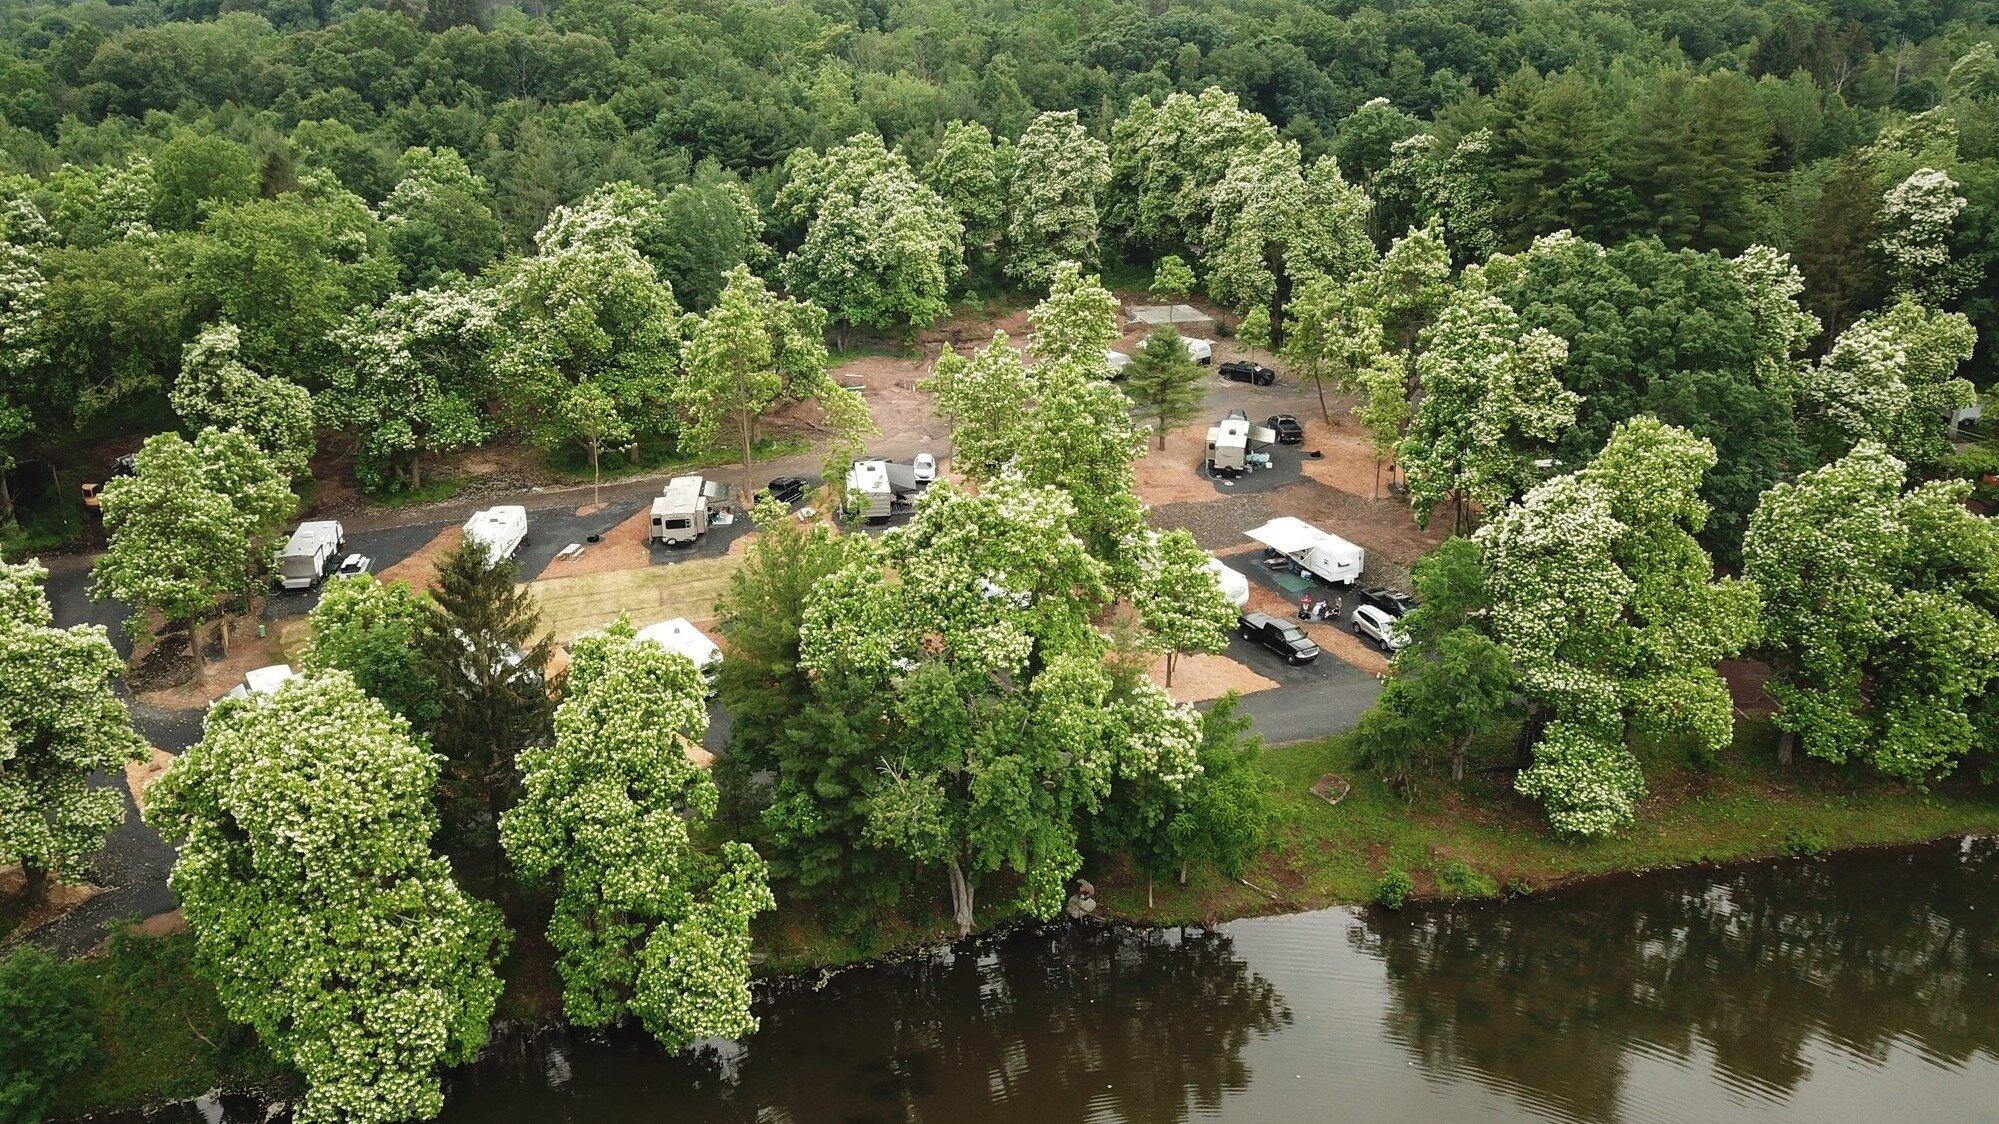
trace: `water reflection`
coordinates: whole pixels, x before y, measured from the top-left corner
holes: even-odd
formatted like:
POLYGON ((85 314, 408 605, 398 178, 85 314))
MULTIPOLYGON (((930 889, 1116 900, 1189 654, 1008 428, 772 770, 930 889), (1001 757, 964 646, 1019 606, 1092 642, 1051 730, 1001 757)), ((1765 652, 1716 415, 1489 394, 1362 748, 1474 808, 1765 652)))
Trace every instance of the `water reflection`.
MULTIPOLYGON (((1738 1099, 1782 1103, 1824 1064, 1879 1064, 1903 1047, 1944 1069, 1999 1057, 1999 854, 1991 842, 1972 842, 1955 854, 1931 850, 1757 866, 1735 872, 1634 880, 1508 906, 1371 914, 1350 931, 1354 947, 1384 964, 1390 991, 1383 1029, 1433 1075, 1470 1076, 1508 1089, 1529 1105, 1567 1117, 1603 1120, 1621 1115, 1630 1068, 1658 1055, 1683 1068, 1707 1068, 1738 1099)), ((1920 1076, 1908 1092, 1921 1097, 1920 1076)))
POLYGON ((676 1120, 844 1121, 1026 1119, 1048 1122, 1095 1120, 1171 1120, 1214 1111, 1251 1079, 1242 1057, 1245 1045, 1291 1024, 1292 1016, 1275 989, 1236 955, 1228 934, 1193 930, 1137 931, 1091 927, 1016 934, 973 954, 838 975, 821 990, 795 989, 759 1006, 765 1027, 746 1046, 696 1060, 667 1061, 642 1043, 622 1040, 578 1049, 567 1057, 565 1087, 552 1088, 540 1065, 488 1067, 455 1083, 444 1119, 453 1121, 650 1120, 669 1104, 676 1120))

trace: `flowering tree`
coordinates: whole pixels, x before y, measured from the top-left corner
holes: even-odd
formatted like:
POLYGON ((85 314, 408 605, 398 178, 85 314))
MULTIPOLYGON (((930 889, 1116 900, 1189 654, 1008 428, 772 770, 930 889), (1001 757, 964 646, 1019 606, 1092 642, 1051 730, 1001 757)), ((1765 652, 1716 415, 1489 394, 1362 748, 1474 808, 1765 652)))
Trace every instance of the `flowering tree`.
POLYGON ((1161 297, 1184 297, 1195 289, 1197 280, 1191 267, 1178 255, 1169 254, 1159 259, 1149 289, 1153 295, 1161 297))
POLYGON ((1542 800, 1556 829, 1579 836, 1603 836, 1630 822, 1645 781, 1627 741, 1640 732, 1689 738, 1700 751, 1715 752, 1732 737, 1732 703, 1715 664, 1739 652, 1756 634, 1756 589, 1748 583, 1712 579, 1712 562, 1694 539, 1709 511, 1698 495, 1702 475, 1716 461, 1712 445, 1647 416, 1619 425, 1597 457, 1584 469, 1540 484, 1475 535, 1484 553, 1491 633, 1515 669, 1534 712, 1528 728, 1534 762, 1516 781, 1521 793, 1542 800))
POLYGON ((774 906, 762 860, 746 844, 726 843, 713 855, 698 850, 691 837, 716 810, 714 781, 687 754, 706 729, 705 680, 687 657, 636 639, 630 621, 623 619, 574 643, 567 697, 555 714, 555 744, 522 753, 520 798, 500 826, 509 856, 524 876, 559 885, 548 936, 558 951, 566 1014, 578 1026, 608 1026, 631 1010, 670 1051, 706 1037, 741 1038, 755 1030, 748 987, 751 919, 774 906))
POLYGON ((1227 645, 1228 635, 1237 620, 1237 608, 1221 589, 1207 553, 1199 548, 1192 534, 1182 527, 1146 538, 1147 550, 1141 564, 1143 576, 1134 597, 1142 621, 1148 630, 1147 647, 1166 656, 1166 685, 1170 687, 1178 656, 1185 652, 1221 652, 1227 645))
POLYGON ((1377 258, 1367 228, 1372 205, 1365 192, 1344 180, 1334 159, 1322 158, 1305 171, 1296 142, 1285 142, 1236 159, 1214 193, 1214 212, 1202 241, 1202 262, 1208 277, 1208 292, 1218 300, 1241 310, 1262 307, 1274 328, 1283 327, 1292 290, 1319 277, 1346 281, 1372 265, 1377 258))
POLYGON ((1905 466, 1875 441, 1864 440, 1842 459, 1770 490, 1752 518, 1744 545, 1745 573, 1762 590, 1766 650, 1777 673, 1768 689, 1779 702, 1780 757, 1788 764, 1794 739, 1813 757, 1835 762, 1862 761, 1892 776, 1924 784, 1948 772, 1975 746, 1974 707, 1999 672, 1999 528, 1963 507, 1966 482, 1934 482, 1904 493, 1905 466))
POLYGON ((1094 270, 1098 261, 1099 222, 1098 198, 1111 177, 1107 147, 1079 123, 1076 111, 1042 113, 1022 135, 1015 153, 1008 197, 1006 272, 1020 282, 1037 286, 1049 283, 1059 263, 1076 263, 1094 270))
POLYGON ((377 488, 393 482, 413 490, 421 488, 423 458, 480 444, 490 433, 478 405, 493 384, 492 355, 499 336, 498 311, 492 291, 462 282, 398 294, 376 308, 355 313, 335 334, 344 360, 329 372, 329 386, 318 402, 324 421, 354 434, 360 441, 359 474, 364 484, 377 488))
POLYGON ((34 562, 0 565, 0 863, 23 865, 26 898, 32 906, 45 902, 50 873, 61 873, 97 850, 124 818, 124 805, 116 788, 89 786, 88 777, 98 771, 117 772, 126 760, 144 757, 146 745, 133 730, 125 705, 112 688, 123 666, 99 625, 57 629, 43 586, 48 570, 34 562))
POLYGON ((1951 451, 1948 429, 1951 411, 1977 401, 1974 385, 1956 374, 1959 365, 1973 356, 1977 333, 1963 314, 1938 312, 1905 295, 1887 312, 1865 316, 1841 334, 1819 364, 1807 369, 1799 381, 1799 410, 1803 427, 1824 459, 1836 459, 1860 440, 1877 440, 1891 455, 1920 468, 1932 467, 1951 451))
POLYGON ((313 399, 303 386, 254 371, 241 357, 241 336, 235 326, 226 322, 205 328, 185 349, 181 371, 170 394, 170 403, 191 429, 235 429, 249 435, 288 479, 306 476, 315 446, 313 399))
POLYGON ((1029 321, 1035 333, 1031 351, 1045 364, 1071 364, 1103 376, 1108 374, 1106 352, 1119 340, 1119 303, 1094 274, 1086 274, 1076 262, 1062 262, 1054 268, 1047 296, 1030 311, 1029 321))
POLYGON ((962 270, 963 225, 949 204, 917 178, 902 155, 889 151, 879 137, 864 133, 821 155, 808 149, 795 150, 786 162, 787 180, 775 203, 780 216, 805 228, 804 240, 784 261, 781 274, 789 292, 819 305, 841 325, 882 329, 928 324, 945 311, 948 285, 962 270))
POLYGON ((326 584, 310 616, 311 635, 300 658, 301 672, 345 671, 362 690, 421 731, 437 720, 441 713, 439 676, 424 651, 432 610, 430 598, 401 582, 380 582, 372 575, 365 574, 326 584))
POLYGON ((1114 777, 1152 776, 1175 787, 1195 775, 1199 716, 1147 682, 1121 684, 1105 665, 1110 642, 1094 623, 1111 599, 1104 569, 1070 530, 1072 507, 1063 493, 1008 475, 969 495, 947 484, 936 486, 920 501, 914 522, 858 549, 842 568, 815 583, 801 634, 801 664, 829 691, 851 686, 885 702, 879 737, 881 768, 866 799, 866 837, 872 844, 948 874, 955 923, 962 935, 972 930, 977 881, 986 873, 1009 868, 1022 876, 1019 908, 1035 917, 1051 917, 1062 905, 1065 881, 1079 866, 1078 821, 1099 808, 1114 777))
POLYGON ((1357 373, 1382 353, 1385 344, 1378 318, 1352 283, 1321 275, 1302 284, 1287 308, 1288 321, 1282 353, 1294 373, 1313 382, 1325 422, 1333 421, 1325 395, 1328 382, 1339 392, 1357 390, 1357 373))
POLYGON ((1197 245, 1216 212, 1215 192, 1237 160, 1279 144, 1276 129, 1264 116, 1243 108, 1235 95, 1211 86, 1197 95, 1175 92, 1156 105, 1147 100, 1137 100, 1113 126, 1111 148, 1112 186, 1107 215, 1111 225, 1139 242, 1162 248, 1197 245))
POLYGON ((1447 241, 1469 260, 1483 260, 1500 251, 1503 242, 1498 230, 1499 197, 1489 167, 1493 136, 1491 129, 1478 129, 1449 144, 1426 132, 1409 135, 1391 143, 1389 163, 1369 183, 1380 209, 1407 223, 1439 222, 1447 241))
POLYGON ((499 346, 495 361, 496 375, 512 397, 536 415, 538 431, 545 443, 578 442, 593 461, 602 447, 650 435, 671 433, 676 422, 672 402, 680 360, 680 310, 670 289, 628 243, 613 239, 605 249, 587 245, 554 245, 524 262, 499 288, 499 346))
POLYGON ((983 124, 971 121, 953 121, 947 125, 937 151, 923 171, 923 181, 955 211, 963 225, 966 248, 994 246, 1006 229, 1010 187, 1013 176, 1014 146, 1003 138, 996 142, 990 130, 983 124))
POLYGON ((445 284, 451 277, 474 277, 505 250, 505 232, 494 211, 493 186, 469 167, 461 155, 451 148, 410 147, 398 161, 399 180, 379 207, 388 251, 399 261, 403 282, 417 287, 445 284))
POLYGON ((1805 278, 1788 256, 1763 245, 1754 245, 1731 262, 1749 292, 1749 304, 1756 327, 1754 368, 1758 377, 1776 386, 1793 384, 1798 372, 1798 357, 1822 329, 1818 317, 1801 307, 1797 300, 1805 288, 1805 278))
POLYGON ((1423 391, 1398 449, 1418 520, 1426 525, 1434 506, 1448 498, 1453 504, 1457 528, 1463 530, 1471 507, 1492 512, 1541 475, 1534 461, 1548 454, 1565 427, 1574 421, 1577 396, 1563 387, 1557 375, 1568 352, 1565 341, 1544 329, 1522 330, 1517 315, 1504 301, 1481 290, 1463 289, 1453 294, 1435 324, 1423 331, 1416 370, 1423 391))
POLYGON ((680 184, 664 195, 624 180, 602 186, 578 203, 554 209, 536 240, 541 252, 578 247, 608 249, 617 244, 627 245, 648 262, 688 308, 704 309, 717 298, 727 272, 737 266, 760 263, 766 252, 760 241, 763 219, 753 199, 734 176, 706 162, 696 169, 693 182, 680 184))
POLYGON ((725 443, 739 449, 745 469, 750 466, 759 423, 765 413, 781 404, 818 398, 829 403, 844 392, 828 377, 824 312, 814 304, 777 297, 745 266, 731 270, 718 303, 702 318, 690 320, 684 354, 686 373, 676 390, 677 400, 688 410, 689 424, 682 441, 691 448, 721 448, 725 443))
POLYGON ((453 882, 450 864, 430 851, 437 820, 430 800, 438 763, 411 738, 408 724, 365 695, 344 673, 332 672, 292 681, 267 698, 219 703, 209 716, 203 736, 150 788, 146 817, 181 848, 171 880, 196 941, 197 962, 232 1017, 252 1025, 274 1054, 297 1068, 309 1086, 297 1116, 303 1123, 396 1121, 433 1116, 442 1108, 439 1070, 469 1061, 487 1041, 489 1019, 502 989, 495 967, 508 938, 498 911, 464 894, 453 882))
POLYGON ((1408 354, 1414 350, 1420 335, 1441 313, 1454 289, 1450 253, 1442 234, 1441 224, 1434 222, 1422 227, 1411 228, 1403 237, 1396 239, 1374 268, 1356 283, 1365 302, 1380 323, 1387 346, 1408 354))
POLYGON ((111 543, 94 567, 92 593, 95 599, 117 598, 141 609, 126 625, 136 638, 148 627, 144 611, 157 612, 168 624, 185 626, 197 671, 207 673, 198 621, 221 598, 244 591, 263 562, 266 537, 297 503, 285 478, 247 435, 205 428, 191 444, 172 433, 152 436, 139 451, 135 474, 108 482, 102 493, 102 511, 111 543))
POLYGON ((1882 234, 1878 244, 1899 290, 1936 301, 1952 296, 1959 285, 1950 257, 1949 239, 1952 225, 1968 204, 1958 190, 1958 184, 1945 172, 1927 167, 1918 169, 1887 192, 1881 207, 1882 234))

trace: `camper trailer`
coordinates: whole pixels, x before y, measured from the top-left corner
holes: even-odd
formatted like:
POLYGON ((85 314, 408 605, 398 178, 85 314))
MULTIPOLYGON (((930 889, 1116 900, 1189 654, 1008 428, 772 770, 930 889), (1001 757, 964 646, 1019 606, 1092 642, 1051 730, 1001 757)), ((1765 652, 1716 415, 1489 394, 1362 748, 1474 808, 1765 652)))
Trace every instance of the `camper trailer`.
POLYGON ((1365 566, 1364 549, 1291 516, 1274 519, 1247 532, 1246 536, 1289 559, 1302 571, 1331 584, 1353 587, 1365 566))
POLYGON ((1206 466, 1211 473, 1235 475, 1260 467, 1267 467, 1269 462, 1268 449, 1278 441, 1274 430, 1253 425, 1241 411, 1235 411, 1207 431, 1206 466))
POLYGON ((1218 584, 1227 598, 1240 609, 1246 607, 1250 599, 1250 589, 1248 580, 1245 575, 1229 567, 1219 558, 1210 554, 1207 563, 1207 568, 1214 573, 1218 584))
POLYGON ((334 558, 344 547, 344 528, 338 521, 309 521, 300 525, 279 553, 276 562, 279 586, 288 590, 304 590, 316 586, 327 576, 328 568, 334 558))
POLYGON ((527 514, 524 507, 517 505, 503 505, 475 512, 464 525, 464 535, 467 541, 478 542, 486 548, 489 566, 512 558, 524 541, 527 533, 527 514))
POLYGON ((684 617, 660 622, 645 627, 637 632, 635 639, 655 643, 668 650, 686 656, 704 676, 708 684, 708 696, 716 694, 715 681, 722 659, 721 648, 684 617))
POLYGON ((846 483, 846 498, 849 506, 857 516, 868 519, 886 519, 893 513, 895 495, 888 481, 887 462, 880 460, 856 461, 850 470, 846 483))
POLYGON ((724 486, 698 475, 675 477, 652 502, 648 541, 676 545, 692 544, 709 529, 713 503, 724 496, 724 486))
POLYGON ((277 693, 286 682, 299 677, 289 665, 279 664, 252 669, 246 673, 244 682, 232 688, 224 697, 233 700, 245 700, 258 696, 267 696, 277 693))

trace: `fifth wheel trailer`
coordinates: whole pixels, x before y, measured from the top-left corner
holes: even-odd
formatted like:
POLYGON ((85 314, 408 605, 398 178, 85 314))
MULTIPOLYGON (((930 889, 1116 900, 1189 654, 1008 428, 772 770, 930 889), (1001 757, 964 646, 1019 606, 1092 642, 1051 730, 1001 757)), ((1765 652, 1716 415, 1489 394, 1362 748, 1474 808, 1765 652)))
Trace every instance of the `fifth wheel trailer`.
POLYGON ((1301 569, 1331 584, 1352 587, 1358 580, 1365 566, 1365 553, 1363 548, 1293 517, 1274 519, 1247 532, 1246 536, 1287 557, 1301 569))

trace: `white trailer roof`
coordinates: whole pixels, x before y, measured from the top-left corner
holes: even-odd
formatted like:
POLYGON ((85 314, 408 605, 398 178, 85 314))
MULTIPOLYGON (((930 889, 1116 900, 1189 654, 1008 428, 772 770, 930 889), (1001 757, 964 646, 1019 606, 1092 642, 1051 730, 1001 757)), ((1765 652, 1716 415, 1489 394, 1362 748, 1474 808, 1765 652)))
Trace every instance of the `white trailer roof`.
POLYGON ((1284 554, 1299 554, 1325 544, 1352 545, 1295 517, 1286 516, 1274 519, 1244 533, 1250 538, 1284 554))
POLYGON ((847 489, 867 493, 883 493, 890 491, 890 484, 887 468, 887 462, 882 460, 857 461, 850 470, 847 481, 847 489))
POLYGON ((297 677, 290 665, 279 664, 252 669, 246 673, 245 684, 250 694, 275 694, 286 682, 297 677))
POLYGON ((705 668, 720 655, 720 647, 683 616, 649 625, 636 633, 637 640, 654 642, 669 650, 685 655, 699 668, 705 668))
POLYGON ((693 512, 707 500, 704 477, 697 475, 674 477, 664 488, 661 497, 655 500, 653 508, 657 512, 663 507, 672 512, 693 512))
POLYGON ((300 524, 288 539, 287 550, 295 549, 310 551, 314 545, 320 542, 337 543, 341 537, 341 524, 336 521, 308 521, 300 524))

